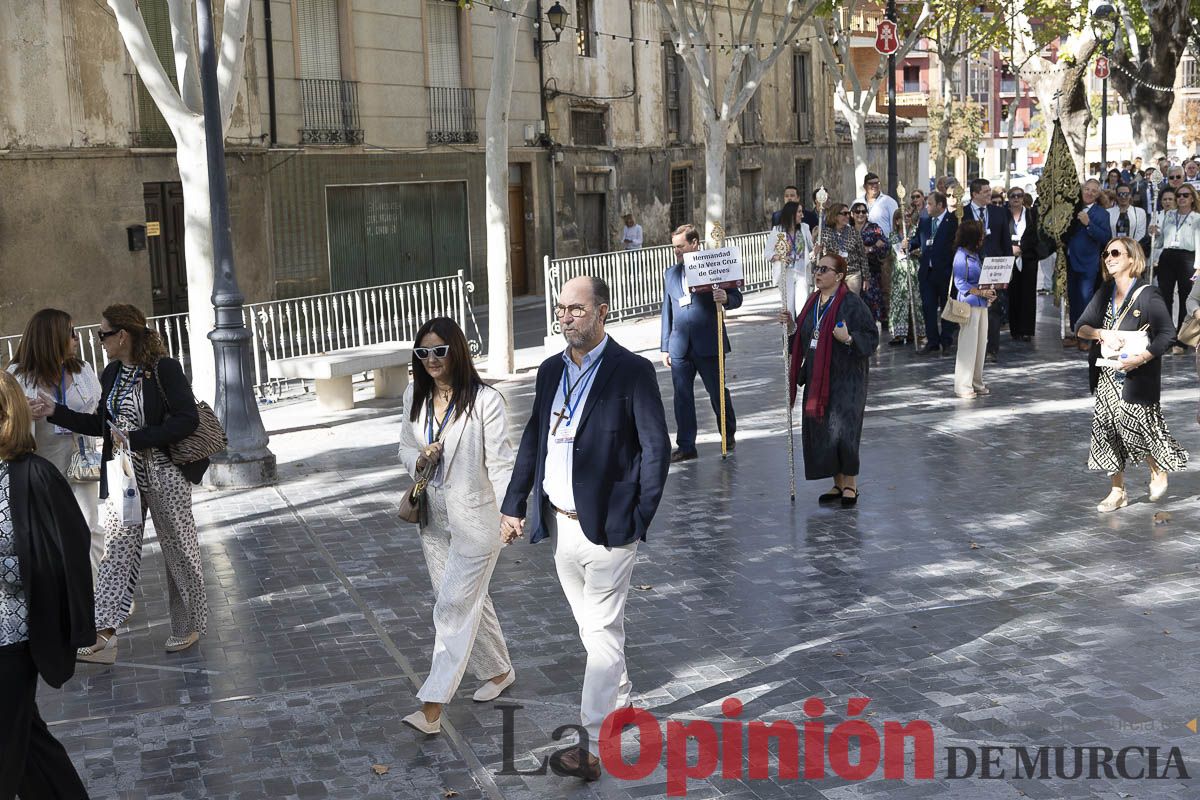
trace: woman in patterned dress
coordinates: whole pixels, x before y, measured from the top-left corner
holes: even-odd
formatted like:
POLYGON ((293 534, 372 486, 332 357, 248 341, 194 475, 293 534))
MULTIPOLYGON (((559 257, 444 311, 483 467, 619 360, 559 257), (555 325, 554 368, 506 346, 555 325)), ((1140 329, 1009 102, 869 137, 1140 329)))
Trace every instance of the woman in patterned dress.
POLYGON ((851 223, 849 207, 842 203, 834 203, 830 206, 825 226, 821 232, 821 254, 830 253, 838 255, 846 261, 848 266, 844 277, 847 288, 855 294, 861 294, 867 281, 869 268, 867 254, 862 237, 851 223))
MULTIPOLYGON (((36 312, 28 323, 8 370, 17 380, 28 398, 35 400, 40 392, 48 393, 74 410, 88 412, 96 407, 102 391, 93 366, 80 358, 79 339, 70 315, 64 311, 47 308, 36 312)), ((66 476, 73 454, 84 450, 94 452, 95 442, 93 438, 76 434, 40 419, 33 426, 38 455, 52 463, 66 476)), ((98 523, 98 484, 94 481, 80 481, 68 478, 83 515, 93 533, 91 558, 94 581, 103 553, 103 530, 98 523)))
POLYGON ((924 319, 918 287, 919 260, 901 249, 905 241, 904 212, 898 209, 894 216, 892 234, 888 237, 892 247, 893 267, 888 308, 889 331, 894 335, 888 344, 894 346, 912 342, 910 335, 910 320, 914 321, 916 332, 924 329, 924 319))
POLYGON ((883 263, 887 256, 888 242, 879 224, 869 221, 868 216, 869 211, 865 203, 855 202, 851 208, 851 221, 854 228, 862 238, 869 271, 865 276, 861 296, 871 310, 875 320, 880 323, 884 318, 884 297, 882 287, 883 263))
MULTIPOLYGON (((95 643, 78 651, 80 660, 114 664, 117 650, 116 632, 129 617, 140 575, 145 510, 152 514, 166 572, 172 632, 163 646, 170 653, 191 648, 206 631, 208 612, 199 545, 192 508, 191 485, 199 483, 209 464, 207 459, 181 465, 171 462, 168 447, 191 435, 200 423, 194 396, 180 363, 167 355, 160 336, 147 326, 144 314, 134 306, 121 304, 106 307, 97 333, 109 361, 101 376, 102 396, 92 413, 80 413, 43 395, 33 404, 35 416, 45 416, 50 422, 81 434, 103 437, 102 462, 111 460, 115 449, 129 452, 142 502, 142 524, 122 525, 113 503, 105 503, 101 517, 105 533, 105 551, 99 567, 95 593, 95 643)), ((107 476, 101 472, 100 499, 108 498, 107 476)))
POLYGON ((89 531, 65 478, 50 462, 36 455, 29 404, 20 384, 9 374, 0 372, 0 688, 0 800, 53 798, 84 800, 89 797, 65 749, 53 736, 38 712, 36 699, 39 677, 57 689, 75 673, 75 648, 92 641, 92 595, 88 563, 89 531))
POLYGON ((1103 283, 1079 319, 1076 334, 1078 338, 1093 340, 1090 354, 1092 387, 1096 396, 1088 467, 1092 470, 1107 472, 1111 479, 1110 493, 1096 508, 1102 512, 1111 512, 1129 504, 1124 475, 1128 462, 1146 461, 1150 471, 1149 500, 1156 501, 1167 492, 1169 472, 1182 470, 1190 456, 1169 433, 1160 408, 1161 359, 1176 334, 1171 316, 1158 289, 1142 279, 1147 266, 1140 246, 1127 236, 1111 240, 1103 252, 1103 283), (1106 350, 1120 354, 1113 358, 1120 366, 1096 365, 1102 341, 1106 350), (1144 331, 1145 338, 1125 335, 1134 331, 1144 331))

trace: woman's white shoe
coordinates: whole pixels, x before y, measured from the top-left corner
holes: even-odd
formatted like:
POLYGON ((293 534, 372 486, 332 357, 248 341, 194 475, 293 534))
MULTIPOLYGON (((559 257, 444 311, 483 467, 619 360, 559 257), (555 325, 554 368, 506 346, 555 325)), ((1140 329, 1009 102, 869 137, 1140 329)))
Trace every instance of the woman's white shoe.
POLYGON ((1153 476, 1149 484, 1149 500, 1153 502, 1159 500, 1166 494, 1168 487, 1168 481, 1167 472, 1162 472, 1160 480, 1153 476))
POLYGON ((1123 488, 1113 487, 1107 497, 1096 507, 1098 511, 1106 513, 1111 512, 1128 505, 1127 494, 1123 488))
POLYGON ((440 716, 431 723, 427 720, 423 711, 419 709, 401 720, 403 723, 426 735, 435 735, 441 732, 440 716))
POLYGON ((76 659, 78 661, 111 665, 115 663, 117 654, 117 637, 115 633, 107 637, 103 634, 97 633, 98 643, 90 647, 78 648, 76 659))
POLYGON ((496 699, 501 693, 515 682, 515 669, 510 668, 508 674, 504 680, 498 683, 489 680, 477 689, 473 696, 474 702, 488 702, 496 699))

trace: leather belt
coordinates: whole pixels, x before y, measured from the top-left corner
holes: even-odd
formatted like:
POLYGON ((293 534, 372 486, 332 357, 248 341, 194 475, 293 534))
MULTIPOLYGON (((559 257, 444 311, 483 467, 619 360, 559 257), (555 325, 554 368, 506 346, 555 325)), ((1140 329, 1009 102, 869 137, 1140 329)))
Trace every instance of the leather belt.
POLYGON ((577 513, 564 510, 557 507, 552 504, 551 505, 552 510, 557 514, 577 522, 579 518, 577 513))

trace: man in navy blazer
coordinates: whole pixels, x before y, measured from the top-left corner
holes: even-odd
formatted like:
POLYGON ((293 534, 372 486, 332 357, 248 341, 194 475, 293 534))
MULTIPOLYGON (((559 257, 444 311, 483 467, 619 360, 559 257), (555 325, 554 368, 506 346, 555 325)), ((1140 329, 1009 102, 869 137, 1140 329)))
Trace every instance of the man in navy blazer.
POLYGON ((940 319, 940 312, 947 299, 954 255, 953 245, 958 225, 957 218, 948 212, 946 194, 934 191, 930 193, 927 203, 928 216, 920 220, 916 230, 909 242, 909 250, 920 255, 918 276, 927 341, 920 353, 930 354, 952 347, 957 324, 940 319))
POLYGON ((670 442, 654 365, 606 336, 603 325, 609 308, 609 288, 598 278, 580 277, 567 282, 560 291, 555 309, 569 348, 545 360, 538 369, 532 414, 521 439, 510 484, 502 504, 501 534, 507 544, 522 534, 528 518, 534 543, 554 535, 556 570, 587 653, 581 704, 581 746, 552 756, 555 771, 595 781, 600 775, 599 734, 604 718, 629 702, 631 689, 624 658, 624 609, 639 541, 643 541, 662 497, 669 466, 670 442))
POLYGON ((1082 188, 1080 204, 1076 207, 1076 216, 1065 235, 1069 267, 1068 274, 1068 296, 1070 329, 1074 331, 1078 319, 1090 301, 1096 289, 1101 260, 1101 250, 1112 237, 1109 214, 1097 201, 1102 190, 1099 181, 1093 179, 1086 181, 1082 188))
MULTIPOLYGON (((996 206, 991 203, 992 193, 990 182, 982 178, 976 178, 969 182, 970 202, 964 206, 963 220, 976 220, 982 223, 985 235, 980 254, 982 258, 1012 256, 1011 243, 1011 216, 1004 206, 996 206)), ((998 358, 999 342, 999 332, 1003 318, 1007 315, 1007 290, 997 290, 997 300, 988 306, 988 334, 986 352, 993 359, 998 358)))
MULTIPOLYGON (((696 458, 698 454, 696 447, 697 427, 694 392, 695 376, 699 374, 719 422, 719 373, 717 343, 717 304, 724 305, 727 311, 741 307, 743 294, 736 288, 693 293, 687 289, 683 261, 684 254, 699 251, 700 233, 693 225, 681 225, 671 236, 677 263, 665 272, 662 310, 660 351, 664 365, 671 368, 674 394, 674 410, 677 428, 677 448, 671 455, 672 463, 696 458)), ((725 393, 727 448, 731 451, 735 448, 736 418, 728 389, 725 393)), ((724 337, 724 350, 728 353, 731 348, 727 333, 724 337)))

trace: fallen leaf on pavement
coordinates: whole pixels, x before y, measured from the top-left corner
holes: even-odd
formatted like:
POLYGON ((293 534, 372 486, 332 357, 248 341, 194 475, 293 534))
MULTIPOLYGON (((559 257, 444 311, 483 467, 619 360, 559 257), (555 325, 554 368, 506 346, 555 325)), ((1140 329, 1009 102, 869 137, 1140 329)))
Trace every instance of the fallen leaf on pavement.
POLYGON ((970 549, 978 549, 981 547, 976 543, 971 541, 970 545, 970 549))
POLYGON ((1156 512, 1153 517, 1154 523, 1156 525, 1165 524, 1171 520, 1171 514, 1168 512, 1156 512))
POLYGON ((381 776, 386 774, 390 771, 390 767, 385 765, 380 764, 376 764, 372 766, 372 771, 377 775, 381 776))
POLYGON ((458 796, 459 794, 456 790, 450 789, 445 789, 443 793, 443 798, 453 798, 458 796))
POLYGON ((646 591, 653 589, 653 585, 645 584, 637 585, 635 587, 637 590, 646 591))

